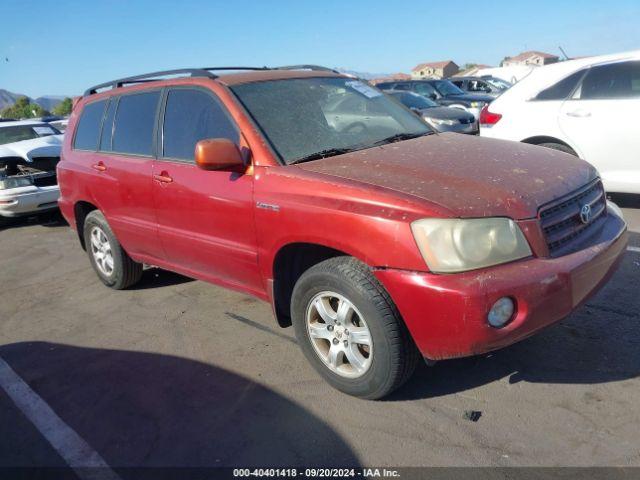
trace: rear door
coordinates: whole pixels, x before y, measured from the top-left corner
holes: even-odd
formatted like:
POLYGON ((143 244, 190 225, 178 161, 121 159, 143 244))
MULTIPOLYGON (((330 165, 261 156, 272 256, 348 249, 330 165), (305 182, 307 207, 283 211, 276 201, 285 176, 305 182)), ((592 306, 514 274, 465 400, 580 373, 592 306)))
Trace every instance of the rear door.
POLYGON ((84 150, 89 148, 93 150, 87 159, 90 178, 88 182, 93 200, 105 215, 117 238, 129 254, 136 256, 142 255, 150 259, 162 257, 163 253, 159 241, 152 195, 152 169, 153 165, 155 128, 160 96, 160 90, 135 93, 112 97, 102 105, 88 104, 84 109, 74 141, 74 148, 84 150), (99 115, 99 133, 88 139, 83 132, 82 125, 85 114, 95 123, 94 117, 99 115))
POLYGON ((592 67, 586 74, 571 99, 564 102, 560 111, 559 119, 560 127, 567 137, 579 148, 582 158, 593 164, 600 172, 607 190, 640 193, 640 123, 637 118, 640 111, 640 61, 628 61, 592 67))
POLYGON ((197 141, 209 138, 227 138, 240 145, 240 132, 231 117, 216 96, 209 90, 196 87, 176 87, 166 90, 158 148, 158 158, 154 165, 153 195, 156 206, 160 237, 168 261, 178 269, 200 277, 248 290, 261 291, 263 287, 257 261, 257 247, 253 213, 253 175, 223 171, 205 171, 198 168, 193 160, 197 141))

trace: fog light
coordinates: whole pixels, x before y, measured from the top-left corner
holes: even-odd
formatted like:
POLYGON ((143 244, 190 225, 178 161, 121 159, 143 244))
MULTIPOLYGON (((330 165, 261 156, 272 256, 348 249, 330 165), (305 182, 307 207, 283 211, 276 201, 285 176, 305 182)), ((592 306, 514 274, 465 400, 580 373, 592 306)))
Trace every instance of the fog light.
POLYGON ((515 310, 515 306, 513 300, 507 297, 503 297, 496 301, 489 312, 487 318, 490 325, 496 328, 500 328, 507 324, 512 317, 515 310))

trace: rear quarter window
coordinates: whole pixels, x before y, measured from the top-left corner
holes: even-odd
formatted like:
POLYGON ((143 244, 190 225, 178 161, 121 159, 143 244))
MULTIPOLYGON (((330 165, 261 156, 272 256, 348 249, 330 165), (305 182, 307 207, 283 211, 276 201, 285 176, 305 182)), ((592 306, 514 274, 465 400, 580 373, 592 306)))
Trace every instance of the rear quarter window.
POLYGON ((580 70, 572 74, 540 92, 535 98, 535 100, 564 100, 569 97, 575 89, 578 83, 585 73, 585 70, 580 70))
POLYGON ((74 140, 74 149, 96 151, 98 144, 98 140, 102 120, 106 104, 106 100, 102 100, 87 104, 83 109, 76 130, 74 140))
POLYGON ((120 97, 115 117, 111 149, 114 152, 127 154, 149 156, 153 155, 153 136, 156 120, 156 116, 160 95, 159 91, 130 94, 120 97))

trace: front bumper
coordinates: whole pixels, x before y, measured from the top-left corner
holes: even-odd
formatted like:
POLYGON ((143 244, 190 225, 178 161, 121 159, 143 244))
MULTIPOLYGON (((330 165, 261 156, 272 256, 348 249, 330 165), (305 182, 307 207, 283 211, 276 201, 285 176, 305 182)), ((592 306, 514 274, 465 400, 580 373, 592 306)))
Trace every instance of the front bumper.
POLYGON ((59 187, 57 186, 37 187, 24 187, 13 189, 0 191, 0 216, 5 217, 16 217, 55 209, 58 207, 57 202, 60 195, 59 187))
POLYGON ((611 215, 598 238, 586 249, 558 258, 531 258, 486 269, 454 274, 435 274, 387 269, 376 270, 375 274, 392 297, 423 356, 431 360, 436 360, 474 355, 504 347, 527 337, 545 327, 563 319, 584 302, 604 284, 614 272, 623 256, 627 245, 626 223, 617 216, 611 215), (494 302, 505 296, 515 299, 517 310, 513 319, 505 327, 497 329, 488 325, 486 317, 494 302))

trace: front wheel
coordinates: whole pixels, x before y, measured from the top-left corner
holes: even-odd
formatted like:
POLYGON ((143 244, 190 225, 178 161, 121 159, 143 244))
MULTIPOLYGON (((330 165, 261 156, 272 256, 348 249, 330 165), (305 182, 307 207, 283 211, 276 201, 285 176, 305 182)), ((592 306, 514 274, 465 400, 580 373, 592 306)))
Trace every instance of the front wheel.
POLYGON ((306 271, 297 282, 293 292, 291 309, 292 319, 298 341, 305 356, 326 381, 339 390, 348 394, 367 399, 378 399, 387 395, 400 386, 411 376, 419 359, 419 354, 392 300, 367 266, 350 257, 336 257, 320 263, 306 271))

